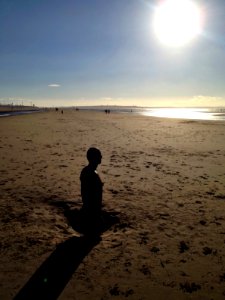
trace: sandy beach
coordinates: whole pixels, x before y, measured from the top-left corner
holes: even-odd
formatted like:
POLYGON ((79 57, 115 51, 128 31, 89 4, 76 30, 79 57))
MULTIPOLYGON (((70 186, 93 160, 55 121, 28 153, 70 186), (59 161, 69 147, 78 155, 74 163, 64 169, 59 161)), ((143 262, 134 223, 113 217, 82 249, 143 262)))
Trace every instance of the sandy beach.
MULTIPOLYGON (((43 265, 54 274, 60 269, 59 276, 53 286, 58 287, 58 291, 48 291, 43 299, 100 299, 133 299, 137 300, 162 299, 225 299, 225 122, 165 119, 132 115, 97 112, 63 110, 64 114, 55 111, 19 116, 0 118, 0 153, 1 157, 0 170, 0 221, 1 225, 0 250, 0 299, 8 300, 13 298, 22 299, 22 290, 25 296, 27 283, 43 265), (97 168, 104 183, 104 210, 114 213, 119 217, 119 222, 103 233, 100 241, 85 241, 79 232, 73 229, 66 213, 75 211, 81 207, 80 184, 79 178, 81 170, 86 164, 86 151, 91 146, 97 146, 103 154, 102 164, 97 168), (49 263, 49 256, 54 263, 49 263), (81 251, 77 254, 78 246, 81 251)), ((50 275, 40 275, 46 287, 51 280, 50 275)), ((34 294, 31 299, 36 299, 34 294)))

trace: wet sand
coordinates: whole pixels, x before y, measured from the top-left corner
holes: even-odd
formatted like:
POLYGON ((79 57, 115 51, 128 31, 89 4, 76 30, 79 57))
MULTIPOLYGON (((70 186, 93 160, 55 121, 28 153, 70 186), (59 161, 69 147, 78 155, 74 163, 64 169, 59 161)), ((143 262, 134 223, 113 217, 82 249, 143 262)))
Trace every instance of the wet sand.
MULTIPOLYGON (((65 264, 73 265, 58 294, 60 300, 72 299, 224 299, 225 293, 225 122, 164 119, 112 113, 107 115, 102 112, 64 111, 63 115, 59 112, 49 112, 5 118, 0 118, 0 153, 1 157, 0 170, 0 219, 1 227, 0 252, 0 299, 12 299, 25 285, 43 263, 49 262, 49 257, 54 256, 54 268, 61 270, 61 274, 67 272, 65 264), (104 210, 116 213, 121 221, 102 234, 101 241, 85 242, 72 227, 65 212, 79 209, 81 204, 79 174, 86 163, 85 153, 89 146, 97 146, 102 151, 103 159, 98 169, 104 183, 104 210), (78 247, 82 247, 80 259, 76 261, 78 247), (62 269, 62 256, 68 258, 62 269)), ((43 277, 43 282, 47 284, 48 278, 43 277)))

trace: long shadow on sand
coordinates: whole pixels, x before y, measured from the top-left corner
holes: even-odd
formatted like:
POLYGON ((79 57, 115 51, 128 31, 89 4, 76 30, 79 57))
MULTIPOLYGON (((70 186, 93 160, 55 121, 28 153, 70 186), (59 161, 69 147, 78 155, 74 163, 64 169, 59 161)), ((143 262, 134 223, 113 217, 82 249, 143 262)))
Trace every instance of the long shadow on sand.
POLYGON ((119 218, 106 212, 103 213, 103 218, 104 220, 102 228, 97 232, 89 229, 89 224, 87 224, 82 220, 82 216, 79 209, 70 209, 68 205, 64 202, 59 201, 54 204, 58 207, 62 208, 65 216, 68 222, 73 229, 85 235, 84 236, 78 237, 73 237, 58 245, 56 249, 39 268, 15 297, 14 300, 53 300, 57 299, 82 261, 89 253, 101 240, 100 234, 109 229, 113 225, 119 222, 119 218))
POLYGON ((37 300, 44 299, 53 300, 57 299, 82 261, 88 254, 102 239, 98 236, 94 237, 86 236, 81 237, 73 237, 58 245, 56 249, 39 268, 30 279, 26 284, 19 292, 13 300, 30 300, 32 299, 37 300))

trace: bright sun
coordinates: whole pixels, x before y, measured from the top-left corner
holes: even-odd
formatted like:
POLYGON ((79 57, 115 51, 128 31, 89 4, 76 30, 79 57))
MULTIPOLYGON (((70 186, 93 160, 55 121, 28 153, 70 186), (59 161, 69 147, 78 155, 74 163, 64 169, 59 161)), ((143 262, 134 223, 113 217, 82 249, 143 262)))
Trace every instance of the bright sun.
POLYGON ((189 0, 165 0, 156 7, 155 13, 153 21, 153 27, 157 38, 164 44, 171 47, 178 47, 183 46, 189 42, 194 38, 201 32, 202 26, 202 21, 201 12, 198 6, 189 0))

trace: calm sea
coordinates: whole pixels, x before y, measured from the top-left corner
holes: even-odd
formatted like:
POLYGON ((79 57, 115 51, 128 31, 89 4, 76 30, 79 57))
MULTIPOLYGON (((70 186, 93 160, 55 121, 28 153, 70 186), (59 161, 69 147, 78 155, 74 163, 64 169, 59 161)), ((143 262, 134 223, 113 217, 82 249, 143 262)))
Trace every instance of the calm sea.
POLYGON ((220 121, 225 120, 225 108, 146 108, 138 113, 147 116, 159 117, 170 118, 186 119, 197 120, 213 120, 220 121))
MULTIPOLYGON (((146 116, 157 117, 182 119, 197 120, 202 120, 225 121, 225 107, 197 108, 161 108, 141 107, 125 106, 127 107, 121 106, 82 106, 84 107, 77 107, 82 110, 90 110, 101 111, 110 110, 110 112, 119 113, 132 114, 136 114, 146 116)), ((37 111, 27 111, 0 113, 0 117, 3 116, 10 116, 14 115, 31 113, 43 111, 39 110, 37 111)))
POLYGON ((10 116, 21 115, 35 113, 43 111, 44 110, 30 110, 26 111, 27 110, 23 111, 4 111, 0 112, 0 117, 8 117, 10 116))
POLYGON ((184 119, 199 120, 204 120, 225 121, 225 107, 197 108, 161 108, 143 107, 125 106, 127 107, 119 106, 90 106, 88 107, 80 107, 80 109, 87 110, 92 110, 99 111, 110 110, 110 112, 122 113, 131 114, 137 114, 147 116, 156 117, 184 119))

